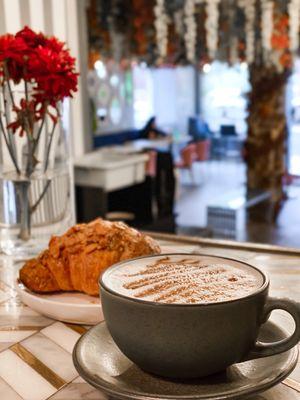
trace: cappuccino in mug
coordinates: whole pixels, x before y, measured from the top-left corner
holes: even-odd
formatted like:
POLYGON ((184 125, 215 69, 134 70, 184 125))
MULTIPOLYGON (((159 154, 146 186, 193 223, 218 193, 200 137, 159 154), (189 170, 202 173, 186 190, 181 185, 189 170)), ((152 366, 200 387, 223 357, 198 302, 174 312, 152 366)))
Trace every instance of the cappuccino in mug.
POLYGON ((118 294, 128 297, 146 301, 173 304, 199 304, 224 302, 241 298, 257 291, 264 283, 263 275, 259 271, 239 262, 207 256, 191 255, 185 256, 179 255, 170 257, 166 256, 144 259, 136 259, 123 264, 117 268, 112 268, 104 277, 104 282, 107 287, 118 294))
POLYGON ((292 300, 268 298, 269 282, 268 278, 262 271, 244 262, 219 256, 196 254, 159 254, 121 262, 110 267, 103 274, 100 280, 100 293, 103 312, 110 334, 121 351, 132 361, 144 370, 168 378, 197 378, 216 373, 235 363, 282 353, 290 349, 298 343, 300 338, 300 305, 292 300), (257 341, 261 326, 275 309, 286 310, 295 320, 295 332, 286 339, 265 344, 257 341))

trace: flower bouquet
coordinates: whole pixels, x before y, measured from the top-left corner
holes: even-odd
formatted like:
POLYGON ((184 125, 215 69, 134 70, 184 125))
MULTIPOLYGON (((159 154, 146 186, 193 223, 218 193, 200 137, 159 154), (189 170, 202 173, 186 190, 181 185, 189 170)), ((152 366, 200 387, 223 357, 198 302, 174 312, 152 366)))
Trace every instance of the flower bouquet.
MULTIPOLYGON (((48 37, 41 33, 37 33, 26 27, 14 35, 8 34, 0 36, 0 141, 1 146, 0 175, 0 199, 2 207, 0 211, 0 231, 2 250, 11 253, 24 246, 32 237, 32 226, 39 227, 54 223, 59 224, 63 216, 62 207, 70 197, 71 187, 65 176, 70 174, 67 154, 69 150, 66 135, 62 128, 62 107, 64 100, 76 92, 78 76, 75 70, 75 63, 64 43, 53 37, 48 37), (63 191, 67 195, 59 197, 63 191)), ((57 227, 52 231, 47 230, 46 236, 56 232, 57 227)))

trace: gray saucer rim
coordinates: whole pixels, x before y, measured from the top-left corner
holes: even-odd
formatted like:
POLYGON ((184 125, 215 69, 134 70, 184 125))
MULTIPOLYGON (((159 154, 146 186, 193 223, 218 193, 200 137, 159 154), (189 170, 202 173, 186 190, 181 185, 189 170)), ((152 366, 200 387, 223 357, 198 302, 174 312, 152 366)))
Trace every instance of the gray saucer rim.
MULTIPOLYGON (((72 357, 75 368, 79 374, 83 379, 94 387, 107 394, 114 396, 119 399, 126 400, 185 400, 236 400, 247 397, 247 398, 254 395, 265 391, 275 386, 289 376, 295 368, 297 364, 299 352, 297 346, 294 347, 287 352, 290 353, 291 360, 287 368, 275 378, 269 382, 251 387, 241 391, 233 393, 229 393, 218 395, 189 395, 185 396, 171 395, 162 395, 135 393, 123 390, 120 391, 112 389, 106 385, 106 381, 98 377, 96 378, 91 374, 85 372, 77 358, 77 352, 78 352, 82 342, 86 340, 86 337, 92 334, 94 330, 96 330, 99 325, 105 324, 105 319, 81 336, 75 345, 72 353, 72 357), (103 384, 99 383, 100 380, 103 384)), ((288 334, 276 324, 272 323, 273 324, 286 335, 288 334)))

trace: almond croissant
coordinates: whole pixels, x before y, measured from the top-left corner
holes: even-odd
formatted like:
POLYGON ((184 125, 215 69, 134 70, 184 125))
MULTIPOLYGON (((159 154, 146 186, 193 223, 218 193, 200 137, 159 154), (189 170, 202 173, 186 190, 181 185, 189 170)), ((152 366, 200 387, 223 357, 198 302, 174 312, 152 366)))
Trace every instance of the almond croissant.
POLYGON ((32 259, 26 262, 20 271, 20 279, 26 287, 35 292, 78 291, 91 295, 98 295, 98 279, 102 272, 111 265, 119 261, 149 254, 160 253, 159 245, 151 238, 120 222, 111 222, 98 219, 87 224, 78 224, 68 230, 64 235, 52 237, 49 243, 49 248, 40 254, 36 259, 32 259))

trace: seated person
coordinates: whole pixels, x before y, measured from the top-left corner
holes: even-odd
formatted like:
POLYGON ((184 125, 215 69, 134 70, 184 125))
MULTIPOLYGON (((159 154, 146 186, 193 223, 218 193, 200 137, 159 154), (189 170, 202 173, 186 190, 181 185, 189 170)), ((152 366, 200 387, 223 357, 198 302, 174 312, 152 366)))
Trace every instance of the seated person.
POLYGON ((144 127, 141 131, 140 139, 148 139, 152 140, 155 139, 159 139, 164 138, 168 136, 168 134, 158 129, 156 125, 156 117, 151 117, 144 127))
POLYGON ((193 137, 193 141, 197 141, 206 139, 211 137, 211 132, 207 123, 200 114, 199 116, 191 117, 189 119, 189 135, 193 137))

